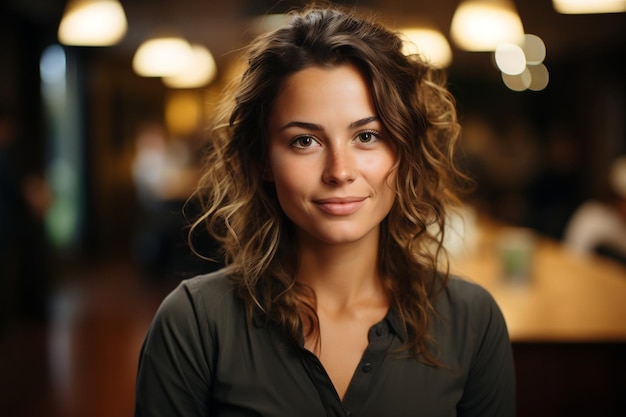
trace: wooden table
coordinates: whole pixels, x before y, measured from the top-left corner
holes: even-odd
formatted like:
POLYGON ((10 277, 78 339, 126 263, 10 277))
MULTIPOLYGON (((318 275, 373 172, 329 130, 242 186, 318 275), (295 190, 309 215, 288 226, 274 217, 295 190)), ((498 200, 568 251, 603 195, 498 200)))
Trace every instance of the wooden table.
POLYGON ((503 276, 499 244, 505 234, 520 230, 481 221, 476 229, 474 244, 466 246, 465 252, 452 258, 451 268, 453 272, 471 281, 477 282, 491 292, 502 310, 506 320, 512 342, 626 342, 626 267, 605 258, 576 256, 558 242, 533 234, 534 246, 528 282, 509 283, 503 276))

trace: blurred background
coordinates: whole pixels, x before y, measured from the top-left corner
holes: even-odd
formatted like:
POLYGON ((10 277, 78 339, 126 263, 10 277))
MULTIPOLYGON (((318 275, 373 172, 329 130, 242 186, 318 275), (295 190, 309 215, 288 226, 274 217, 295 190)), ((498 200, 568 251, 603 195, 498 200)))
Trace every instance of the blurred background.
MULTIPOLYGON (((224 86, 240 72, 239 49, 253 37, 283 22, 283 13, 306 2, 265 0, 3 0, 0 4, 0 218, 0 416, 132 416, 134 380, 140 346, 152 316, 163 296, 182 279, 218 268, 220 263, 194 257, 187 246, 186 223, 198 212, 194 204, 184 206, 198 176, 206 123, 224 86), (149 50, 158 39, 170 42, 156 46, 156 59, 149 50), (181 55, 169 55, 172 45, 182 47, 181 55)), ((458 160, 477 182, 460 217, 464 227, 456 244, 451 244, 456 270, 490 289, 503 309, 510 330, 518 373, 518 416, 626 416, 626 80, 626 1, 544 0, 438 0, 346 0, 336 2, 372 13, 407 37, 407 46, 424 55, 445 73, 457 102, 463 130, 458 160)), ((197 235, 193 241, 204 255, 218 254, 212 241, 197 235)))

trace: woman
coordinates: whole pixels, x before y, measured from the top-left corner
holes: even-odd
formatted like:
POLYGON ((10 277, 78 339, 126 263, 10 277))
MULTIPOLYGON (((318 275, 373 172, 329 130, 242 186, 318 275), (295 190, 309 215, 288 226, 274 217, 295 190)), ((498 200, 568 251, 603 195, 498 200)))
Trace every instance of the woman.
POLYGON ((289 25, 257 39, 248 50, 248 66, 233 94, 234 102, 213 132, 205 174, 197 192, 204 202, 204 214, 198 222, 223 243, 227 265, 224 270, 185 281, 165 299, 155 318, 142 349, 137 385, 136 416, 505 416, 514 414, 513 365, 505 322, 493 299, 483 289, 440 272, 445 211, 454 201, 453 185, 458 175, 452 160, 458 129, 452 97, 434 76, 435 72, 417 56, 403 56, 401 39, 380 25, 330 7, 294 13, 289 25))

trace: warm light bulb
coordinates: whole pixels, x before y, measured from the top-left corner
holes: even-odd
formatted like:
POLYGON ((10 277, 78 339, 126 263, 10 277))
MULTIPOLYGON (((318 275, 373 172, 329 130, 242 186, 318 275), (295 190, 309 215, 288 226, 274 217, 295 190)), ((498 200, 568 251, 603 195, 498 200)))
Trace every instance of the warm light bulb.
POLYGON ((527 89, 534 91, 539 91, 544 90, 547 86, 549 82, 549 73, 547 67, 543 64, 539 64, 535 65, 530 65, 527 67, 530 74, 531 81, 527 89))
POLYGON ((403 51, 405 55, 418 54, 422 56, 435 67, 443 68, 448 66, 451 62, 452 58, 452 52, 449 43, 443 34, 435 29, 425 28, 408 28, 400 30, 406 39, 403 46, 403 51))
POLYGON ((626 0, 553 0, 552 2, 555 10, 560 13, 567 14, 583 14, 606 13, 618 13, 626 11, 626 0))
POLYGON ((140 45, 133 58, 133 67, 136 73, 140 75, 149 77, 170 76, 180 73, 192 61, 193 57, 192 49, 188 42, 181 38, 175 37, 152 38, 140 45))
POLYGON ((67 45, 94 46, 108 46, 118 43, 123 37, 127 30, 127 20, 121 4, 115 0, 77 0, 69 2, 58 29, 58 37, 60 42, 67 45))
POLYGON ((217 67, 213 56, 208 49, 201 45, 194 44, 192 48, 193 57, 183 69, 174 75, 163 78, 163 82, 168 86, 172 88, 194 88, 203 86, 209 84, 215 77, 217 73, 217 67))
POLYGON ((528 64, 535 65, 542 63, 546 56, 546 49, 545 44, 539 36, 531 34, 525 34, 523 44, 522 42, 521 48, 523 49, 526 60, 528 64))
POLYGON ((518 92, 522 91, 527 90, 531 83, 531 75, 527 67, 522 73, 514 75, 503 73, 501 75, 503 81, 506 86, 510 89, 518 92))
POLYGON ((495 53, 495 59, 497 66, 504 74, 515 75, 522 73, 526 68, 526 59, 522 48, 515 44, 505 43, 497 46, 495 53))
POLYGON ((471 51, 494 51, 499 44, 506 43, 520 43, 524 34, 523 25, 513 5, 503 0, 499 1, 489 0, 469 0, 460 4, 453 17, 451 25, 451 35, 455 42, 460 48, 471 51))

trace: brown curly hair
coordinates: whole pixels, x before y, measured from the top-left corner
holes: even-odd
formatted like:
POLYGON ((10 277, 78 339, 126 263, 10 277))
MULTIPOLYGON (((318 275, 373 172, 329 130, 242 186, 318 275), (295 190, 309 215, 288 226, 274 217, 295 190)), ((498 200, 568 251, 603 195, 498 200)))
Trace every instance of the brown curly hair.
POLYGON ((295 277, 298 264, 297 248, 292 225, 279 206, 272 184, 263 180, 268 151, 267 118, 281 85, 292 74, 311 66, 332 67, 350 63, 360 69, 369 83, 376 111, 396 150, 396 201, 382 225, 379 249, 379 268, 392 305, 402 319, 409 338, 406 347, 412 356, 433 364, 438 363, 429 350, 428 330, 435 311, 432 304, 433 297, 444 287, 448 278, 447 266, 441 267, 446 211, 450 204, 457 203, 457 179, 462 178, 454 163, 454 149, 459 133, 454 100, 446 88, 443 75, 420 57, 402 54, 402 38, 371 17, 361 18, 356 13, 334 7, 312 7, 290 13, 290 24, 259 37, 247 48, 247 66, 241 78, 228 96, 211 129, 205 171, 196 193, 202 204, 202 214, 193 225, 193 229, 203 227, 222 244, 226 264, 239 292, 251 311, 259 309, 280 325, 291 339, 300 341, 302 329, 311 329, 309 336, 320 337, 313 292, 297 282, 295 277))

